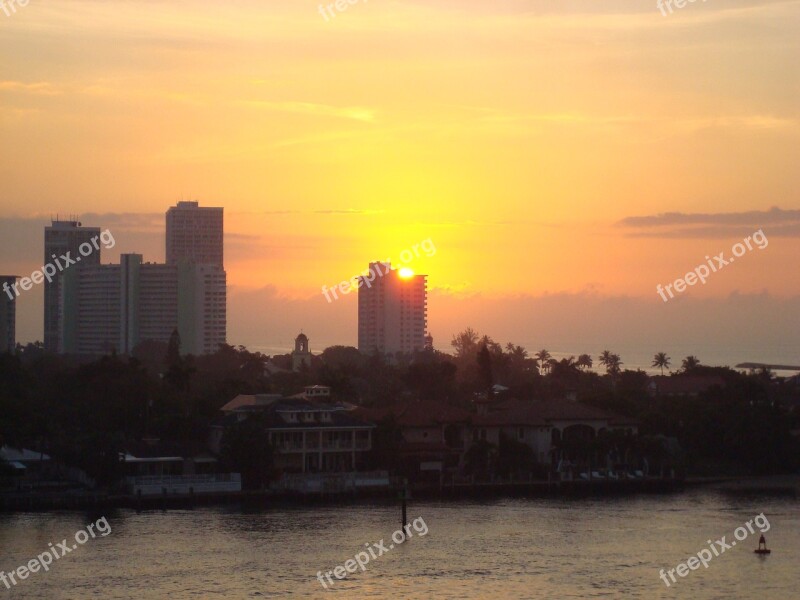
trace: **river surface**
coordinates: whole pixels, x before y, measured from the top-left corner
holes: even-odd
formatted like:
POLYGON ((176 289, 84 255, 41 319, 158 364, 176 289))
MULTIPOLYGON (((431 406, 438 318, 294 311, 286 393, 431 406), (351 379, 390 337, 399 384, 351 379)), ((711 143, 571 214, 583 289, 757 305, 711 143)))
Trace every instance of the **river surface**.
POLYGON ((319 598, 501 599, 508 598, 679 598, 696 599, 739 598, 800 599, 800 501, 791 496, 732 493, 716 489, 695 489, 679 494, 580 499, 500 499, 488 501, 413 501, 409 504, 408 521, 418 520, 409 540, 390 549, 392 534, 400 523, 400 507, 386 503, 244 509, 233 506, 167 511, 114 510, 104 515, 74 512, 0 514, 0 570, 9 573, 65 539, 71 548, 77 531, 105 516, 111 531, 104 537, 98 534, 48 566, 8 589, 0 582, 0 598, 48 599, 319 598), (729 545, 736 529, 763 512, 770 525, 765 537, 773 553, 765 558, 753 554, 760 534, 757 522, 748 537, 681 578, 667 587, 659 576, 659 569, 672 569, 725 535, 729 545), (349 565, 358 571, 329 583, 324 574, 369 548, 374 552, 363 572, 354 562, 349 565), (327 589, 316 579, 320 570, 327 589), (374 546, 381 540, 386 552, 374 546))

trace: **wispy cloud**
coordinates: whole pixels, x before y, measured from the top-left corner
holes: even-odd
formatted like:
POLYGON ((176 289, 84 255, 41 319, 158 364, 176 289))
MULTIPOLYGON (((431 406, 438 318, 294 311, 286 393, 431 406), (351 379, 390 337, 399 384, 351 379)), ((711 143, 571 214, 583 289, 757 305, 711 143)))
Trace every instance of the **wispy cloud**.
POLYGON ((60 95, 62 92, 52 84, 48 82, 39 82, 27 83, 19 81, 8 80, 0 81, 0 92, 9 92, 51 96, 54 95, 60 95))
POLYGON ((286 210, 256 211, 233 211, 228 214, 234 215, 293 215, 310 214, 333 215, 369 215, 380 214, 384 212, 383 210, 371 209, 324 209, 310 210, 288 209, 286 210))
POLYGON ((632 237, 693 238, 718 238, 735 236, 747 231, 751 232, 764 227, 769 227, 769 235, 775 237, 800 237, 800 210, 796 209, 785 210, 773 206, 770 210, 723 213, 693 213, 671 212, 646 216, 633 216, 622 219, 616 225, 632 230, 627 234, 632 237))

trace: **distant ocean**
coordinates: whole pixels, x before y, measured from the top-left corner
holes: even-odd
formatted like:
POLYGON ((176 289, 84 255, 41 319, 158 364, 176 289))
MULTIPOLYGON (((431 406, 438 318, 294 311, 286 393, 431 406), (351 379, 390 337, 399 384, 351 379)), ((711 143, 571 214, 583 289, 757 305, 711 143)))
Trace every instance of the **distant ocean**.
MULTIPOLYGON (((602 372, 602 366, 597 364, 597 358, 602 351, 607 349, 621 356, 624 368, 631 369, 640 369, 650 374, 657 374, 661 371, 651 366, 654 354, 663 351, 671 358, 671 371, 680 369, 682 361, 687 355, 696 355, 702 364, 710 366, 728 366, 732 368, 741 363, 750 362, 800 367, 800 342, 792 342, 777 346, 740 348, 736 347, 721 347, 717 345, 695 345, 691 347, 664 346, 651 350, 644 350, 638 347, 613 346, 593 348, 588 346, 580 349, 568 350, 545 346, 554 358, 560 359, 589 352, 595 363, 593 370, 602 372)), ((249 346, 248 350, 261 352, 268 355, 285 354, 291 351, 291 347, 281 346, 249 346)), ((522 343, 532 356, 542 348, 541 341, 522 343)), ((790 376, 798 373, 798 371, 774 371, 777 376, 790 376)), ((319 345, 322 349, 333 344, 319 345)), ((448 346, 444 351, 451 351, 448 346)))
MULTIPOLYGON (((733 368, 740 363, 759 363, 800 367, 800 344, 793 343, 780 346, 757 348, 720 347, 716 345, 695 345, 691 347, 680 347, 662 346, 648 352, 639 348, 614 347, 602 348, 589 352, 595 362, 593 370, 602 370, 602 366, 597 364, 597 358, 601 351, 606 349, 619 354, 626 369, 640 369, 650 374, 659 374, 660 370, 651 366, 655 352, 665 352, 671 359, 670 371, 675 371, 681 368, 682 361, 689 355, 693 355, 700 359, 701 364, 709 366, 727 366, 733 368)), ((579 352, 547 349, 553 357, 559 359, 586 352, 586 349, 579 352)), ((777 376, 788 376, 799 373, 798 371, 774 371, 777 376)))

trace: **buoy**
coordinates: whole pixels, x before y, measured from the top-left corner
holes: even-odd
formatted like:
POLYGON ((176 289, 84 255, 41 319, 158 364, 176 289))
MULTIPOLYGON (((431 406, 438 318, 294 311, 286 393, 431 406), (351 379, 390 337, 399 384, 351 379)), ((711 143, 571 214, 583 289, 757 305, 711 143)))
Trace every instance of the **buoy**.
POLYGON ((764 536, 762 533, 759 540, 759 546, 754 552, 754 553, 762 555, 770 554, 772 552, 766 546, 766 541, 764 536))

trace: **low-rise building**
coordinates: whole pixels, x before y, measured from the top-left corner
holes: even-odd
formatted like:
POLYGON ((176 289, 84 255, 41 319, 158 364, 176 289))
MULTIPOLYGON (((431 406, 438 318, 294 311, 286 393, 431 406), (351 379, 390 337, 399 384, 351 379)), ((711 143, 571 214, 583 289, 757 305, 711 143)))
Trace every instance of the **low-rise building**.
POLYGON ((470 444, 472 428, 473 413, 469 410, 439 402, 412 402, 380 408, 369 408, 359 407, 356 412, 362 418, 377 422, 391 422, 393 430, 399 431, 400 437, 396 444, 397 460, 402 471, 416 478, 431 479, 438 479, 441 472, 448 469, 456 469, 463 466, 464 455, 470 444))
POLYGON ((154 438, 147 438, 137 442, 128 444, 125 452, 120 455, 120 460, 123 464, 125 487, 129 493, 143 496, 166 495, 197 495, 236 492, 241 491, 241 478, 239 473, 220 473, 218 460, 214 457, 206 454, 198 454, 175 443, 163 442, 154 438))
POLYGON ((525 444, 532 449, 536 461, 540 464, 553 464, 567 452, 562 442, 576 440, 590 441, 609 431, 622 431, 632 435, 638 432, 637 420, 620 416, 601 409, 565 399, 528 402, 513 400, 484 404, 480 414, 474 419, 473 441, 483 440, 493 444, 499 444, 501 435, 525 444))
POLYGON ((325 386, 308 386, 303 393, 289 397, 273 394, 239 395, 221 408, 224 415, 223 422, 213 428, 211 444, 214 451, 220 452, 222 437, 227 426, 247 419, 254 414, 259 414, 275 453, 275 467, 282 471, 292 473, 341 472, 365 470, 367 453, 372 449, 372 435, 375 425, 359 418, 354 412, 352 405, 332 401, 329 388, 325 386))
POLYGON ((465 467, 465 458, 474 445, 484 443, 499 447, 503 437, 528 446, 536 463, 548 469, 556 469, 560 461, 577 459, 575 448, 582 448, 607 432, 620 432, 631 437, 638 432, 638 424, 635 420, 616 415, 607 411, 566 399, 535 401, 485 399, 476 403, 476 411, 436 402, 413 402, 380 408, 359 408, 356 413, 363 418, 390 424, 399 431, 400 439, 396 445, 397 454, 403 469, 409 476, 421 479, 433 479, 437 477, 426 473, 448 471, 456 473, 465 467))

